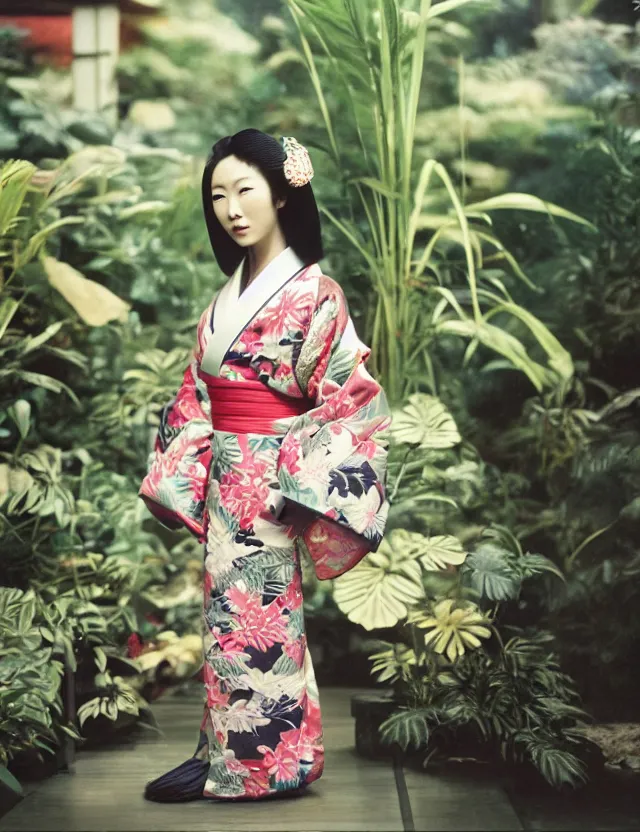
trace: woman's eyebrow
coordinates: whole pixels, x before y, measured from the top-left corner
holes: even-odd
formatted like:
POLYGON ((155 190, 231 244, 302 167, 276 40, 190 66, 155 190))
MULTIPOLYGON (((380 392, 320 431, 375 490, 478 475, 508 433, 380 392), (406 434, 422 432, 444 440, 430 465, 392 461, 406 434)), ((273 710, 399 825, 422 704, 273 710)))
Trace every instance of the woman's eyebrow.
MULTIPOLYGON (((247 179, 251 178, 247 176, 243 176, 236 180, 232 185, 236 185, 240 182, 246 179, 247 179)), ((219 188, 224 189, 223 185, 216 184, 212 186, 212 190, 219 188)))

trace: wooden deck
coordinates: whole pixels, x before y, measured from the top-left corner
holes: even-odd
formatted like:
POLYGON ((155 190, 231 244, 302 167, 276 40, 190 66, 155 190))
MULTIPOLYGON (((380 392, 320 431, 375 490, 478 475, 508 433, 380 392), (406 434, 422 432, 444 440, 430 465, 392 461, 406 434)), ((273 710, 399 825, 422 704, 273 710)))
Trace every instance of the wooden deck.
POLYGON ((354 726, 350 711, 350 696, 357 691, 338 688, 322 688, 320 693, 325 735, 326 761, 324 774, 304 796, 295 799, 229 805, 199 801, 185 804, 161 805, 144 801, 142 794, 145 783, 192 755, 202 708, 199 698, 165 698, 153 708, 164 735, 161 739, 150 733, 144 741, 79 753, 75 775, 60 774, 32 788, 26 798, 0 821, 2 832, 185 832, 359 832, 420 830, 509 832, 523 829, 506 794, 499 786, 420 773, 394 766, 391 762, 371 762, 356 755, 354 748, 354 726))

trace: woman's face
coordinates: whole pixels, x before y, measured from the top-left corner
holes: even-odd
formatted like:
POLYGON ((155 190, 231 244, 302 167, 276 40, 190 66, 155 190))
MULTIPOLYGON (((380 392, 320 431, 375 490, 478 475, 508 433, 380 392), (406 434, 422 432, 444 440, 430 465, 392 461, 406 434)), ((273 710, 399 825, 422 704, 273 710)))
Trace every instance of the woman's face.
POLYGON ((232 155, 225 158, 216 165, 212 175, 212 196, 215 215, 228 234, 242 247, 252 246, 271 235, 279 225, 278 208, 284 206, 284 200, 280 200, 274 205, 269 184, 261 171, 232 155))

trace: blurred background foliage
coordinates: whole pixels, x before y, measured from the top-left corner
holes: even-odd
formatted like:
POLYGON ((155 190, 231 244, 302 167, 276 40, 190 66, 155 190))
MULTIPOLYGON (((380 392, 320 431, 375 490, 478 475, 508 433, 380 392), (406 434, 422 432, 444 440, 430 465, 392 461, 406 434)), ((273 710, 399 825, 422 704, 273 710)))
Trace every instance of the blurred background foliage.
MULTIPOLYGON (((393 686, 399 707, 383 734, 406 747, 450 749, 453 736, 531 761, 551 783, 578 782, 586 773, 581 708, 598 720, 638 720, 636 657, 640 647, 640 458, 637 367, 640 361, 640 27, 631 7, 612 0, 470 0, 428 20, 405 202, 370 187, 386 218, 411 216, 419 173, 433 159, 448 176, 420 207, 416 257, 427 256, 425 289, 416 289, 412 337, 426 346, 392 378, 396 416, 391 448, 389 533, 381 550, 340 582, 319 584, 305 564, 305 606, 311 633, 349 626, 348 643, 370 657, 372 678, 393 686), (468 330, 436 332, 446 307, 453 323, 474 315, 470 268, 476 270, 485 312, 506 299, 519 314, 491 313, 493 341, 468 330), (491 222, 469 226, 498 242, 480 252, 463 246, 464 207, 480 203, 491 222), (515 201, 496 211, 489 200, 522 193, 559 207, 555 215, 515 201), (562 359, 564 372, 531 373, 550 358, 562 359), (366 603, 375 584, 379 603, 366 603), (442 235, 443 215, 454 226, 442 235), (463 210, 449 208, 452 192, 463 210)), ((149 721, 148 701, 199 671, 200 551, 190 536, 161 530, 136 496, 160 409, 174 395, 189 357, 197 317, 223 279, 213 259, 201 214, 199 177, 205 154, 216 139, 250 124, 278 135, 293 135, 313 150, 317 199, 337 222, 324 218, 325 270, 344 285, 358 331, 383 354, 397 350, 395 331, 375 329, 383 274, 354 178, 381 176, 373 132, 353 141, 361 110, 342 85, 330 82, 340 56, 322 48, 323 3, 238 0, 166 0, 162 14, 141 23, 138 43, 123 52, 118 68, 120 125, 70 108, 70 73, 47 65, 10 27, 0 30, 0 466, 0 644, 0 772, 17 771, 39 754, 59 753, 66 731, 89 742, 134 721, 149 721), (70 719, 64 679, 72 675, 81 725, 70 719)), ((405 49, 415 48, 421 2, 383 0, 390 16, 380 23, 373 0, 359 5, 374 66, 379 33, 396 18, 405 49)), ((315 646, 320 680, 340 666, 337 646, 315 646)), ((339 15, 349 15, 350 0, 330 0, 339 15)))

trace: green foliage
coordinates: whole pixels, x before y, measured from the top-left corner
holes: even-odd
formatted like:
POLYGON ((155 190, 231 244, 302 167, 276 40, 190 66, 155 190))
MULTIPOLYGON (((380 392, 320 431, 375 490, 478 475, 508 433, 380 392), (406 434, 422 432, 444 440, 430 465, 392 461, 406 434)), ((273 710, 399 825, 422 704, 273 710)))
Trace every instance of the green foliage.
MULTIPOLYGON (((528 240, 509 227, 524 257, 540 259, 536 271, 543 275, 544 305, 556 331, 570 348, 580 371, 572 384, 524 404, 522 413, 489 440, 494 458, 503 470, 526 472, 530 485, 512 507, 519 535, 566 569, 568 584, 536 599, 557 636, 560 651, 590 707, 602 718, 634 717, 636 680, 628 671, 628 660, 638 649, 637 547, 638 533, 633 506, 640 485, 637 375, 633 369, 640 359, 638 307, 638 272, 639 238, 633 222, 639 211, 640 158, 633 128, 616 124, 621 109, 613 102, 609 110, 598 110, 602 123, 583 144, 554 159, 549 172, 535 184, 542 196, 558 199, 564 191, 572 209, 588 214, 601 230, 597 238, 571 235, 551 259, 538 249, 535 233, 528 240)), ((494 429, 491 418, 481 427, 482 444, 494 429)))
MULTIPOLYGON (((259 42, 246 37, 207 2, 171 0, 172 26, 145 26, 143 45, 124 54, 118 71, 125 124, 115 133, 100 120, 66 110, 64 76, 48 70, 37 73, 13 34, 1 33, 0 157, 12 158, 0 175, 0 539, 5 587, 0 589, 0 779, 12 786, 5 764, 25 748, 53 749, 68 729, 60 707, 62 664, 89 674, 95 688, 79 713, 81 721, 138 713, 141 675, 124 680, 115 665, 132 630, 153 639, 161 628, 194 633, 200 613, 197 546, 191 538, 157 537, 136 494, 160 408, 180 383, 198 314, 222 278, 212 266, 197 180, 200 168, 187 153, 204 153, 214 139, 249 122, 299 137, 316 149, 314 189, 325 211, 330 267, 344 280, 359 331, 373 344, 373 366, 397 407, 391 436, 389 533, 377 553, 311 600, 322 612, 327 602, 370 630, 392 626, 394 641, 378 642, 371 657, 374 676, 395 686, 398 710, 382 728, 385 739, 432 754, 463 750, 531 763, 554 785, 579 782, 584 775, 577 727, 583 716, 563 659, 590 704, 608 699, 615 717, 621 700, 634 707, 637 687, 627 664, 638 649, 638 390, 633 368, 638 364, 638 105, 634 31, 579 18, 534 27, 526 2, 399 3, 394 0, 289 0, 291 19, 265 18, 259 42), (91 322, 76 286, 86 276, 93 309, 114 308, 107 321, 91 322)), ((242 3, 217 7, 252 27, 279 7, 242 3)), ((222 676, 232 671, 213 658, 222 676)))
POLYGON ((204 155, 215 139, 232 132, 243 117, 254 119, 253 86, 258 84, 256 58, 260 48, 259 42, 211 3, 191 1, 168 4, 171 25, 154 25, 153 21, 141 26, 142 44, 123 54, 118 65, 118 80, 123 111, 128 110, 126 128, 128 134, 154 146, 178 148, 184 152, 204 155))
POLYGON ((432 5, 426 0, 414 11, 393 0, 357 4, 349 0, 332 0, 331 4, 300 0, 288 0, 287 4, 298 27, 302 51, 322 114, 331 157, 347 188, 350 217, 345 219, 326 207, 324 213, 360 254, 378 299, 369 325, 373 366, 396 404, 405 393, 422 388, 424 376, 433 380, 432 350, 436 339, 461 338, 470 341, 465 358, 470 360, 480 345, 500 354, 509 364, 523 371, 538 390, 572 376, 571 356, 538 318, 513 302, 501 273, 485 273, 484 258, 498 250, 520 280, 525 276, 490 228, 489 211, 508 209, 538 212, 586 223, 574 214, 528 194, 512 193, 486 200, 466 202, 466 193, 458 194, 448 172, 438 160, 429 157, 420 166, 415 156, 416 123, 424 72, 424 53, 432 21, 466 2, 432 5), (346 122, 336 117, 326 90, 339 91, 351 115, 346 122), (528 337, 545 356, 548 367, 533 358, 524 342, 528 337), (358 161, 352 155, 344 147, 358 147, 358 161), (351 135, 338 137, 337 124, 351 135))
POLYGON ((68 91, 64 74, 49 68, 37 72, 35 63, 24 50, 22 42, 25 33, 13 28, 3 28, 0 32, 0 158, 19 158, 37 162, 44 157, 60 159, 88 144, 110 143, 114 132, 101 117, 78 113, 63 107, 68 91))
MULTIPOLYGON (((0 546, 3 552, 3 598, 18 599, 33 623, 14 625, 8 613, 0 621, 3 674, 0 684, 0 765, 7 765, 24 750, 54 751, 67 731, 80 738, 76 727, 66 724, 60 704, 61 670, 80 675, 95 694, 82 704, 81 727, 88 718, 140 715, 147 707, 138 690, 148 680, 134 665, 126 682, 121 677, 125 644, 132 631, 149 638, 166 623, 181 632, 194 630, 198 607, 195 599, 160 590, 193 556, 193 546, 176 545, 171 552, 144 525, 148 514, 137 495, 159 409, 177 388, 192 341, 195 316, 214 289, 199 262, 206 234, 194 229, 193 214, 200 211, 198 186, 189 176, 189 160, 177 152, 138 147, 128 151, 104 146, 81 147, 60 163, 46 162, 41 169, 24 160, 7 162, 0 170, 0 343, 2 390, 0 401, 0 546), (139 320, 147 308, 163 323, 143 329, 139 320)), ((62 156, 79 141, 60 148, 62 156)))
POLYGON ((16 589, 0 588, 0 631, 2 635, 0 655, 0 764, 4 767, 17 751, 29 747, 51 751, 51 742, 55 743, 54 720, 61 723, 62 709, 60 694, 60 681, 62 674, 62 662, 55 658, 49 631, 39 626, 36 615, 36 595, 31 591, 24 593, 16 589))
POLYGON ((88 718, 95 718, 101 715, 112 721, 116 720, 120 714, 126 713, 138 716, 140 712, 140 706, 146 709, 146 702, 134 688, 118 676, 114 677, 104 670, 95 676, 95 685, 105 693, 85 703, 80 707, 77 714, 80 728, 88 718))
POLYGON ((427 753, 424 766, 437 754, 445 755, 452 750, 485 759, 498 754, 506 761, 530 761, 553 786, 574 785, 585 780, 584 744, 577 729, 587 715, 581 710, 572 680, 561 671, 551 647, 552 638, 548 633, 517 631, 506 643, 492 649, 468 651, 451 664, 426 652, 413 633, 415 650, 404 646, 399 649, 405 652, 390 656, 390 645, 379 641, 378 646, 388 648, 370 657, 374 661, 373 670, 381 680, 395 680, 399 709, 380 726, 382 740, 427 753))
MULTIPOLYGON (((335 581, 334 598, 338 607, 352 620, 370 630, 393 627, 397 641, 369 641, 372 673, 380 683, 393 684, 397 710, 380 726, 382 740, 426 753, 428 761, 435 752, 485 756, 499 753, 505 761, 530 761, 553 786, 575 785, 586 778, 577 727, 586 714, 580 708, 572 680, 561 671, 551 647, 553 639, 549 633, 518 631, 507 640, 516 603, 543 574, 564 578, 557 566, 543 555, 525 551, 516 536, 503 525, 459 526, 459 537, 451 534, 426 535, 406 530, 425 518, 425 506, 431 504, 457 515, 475 504, 467 498, 459 502, 431 487, 438 458, 454 453, 461 440, 455 421, 443 404, 433 397, 415 393, 391 429, 390 493, 393 500, 388 523, 392 526, 378 550, 335 581)), ((459 466, 452 480, 480 481, 479 466, 459 466)), ((438 485, 448 482, 440 475, 438 485)))

